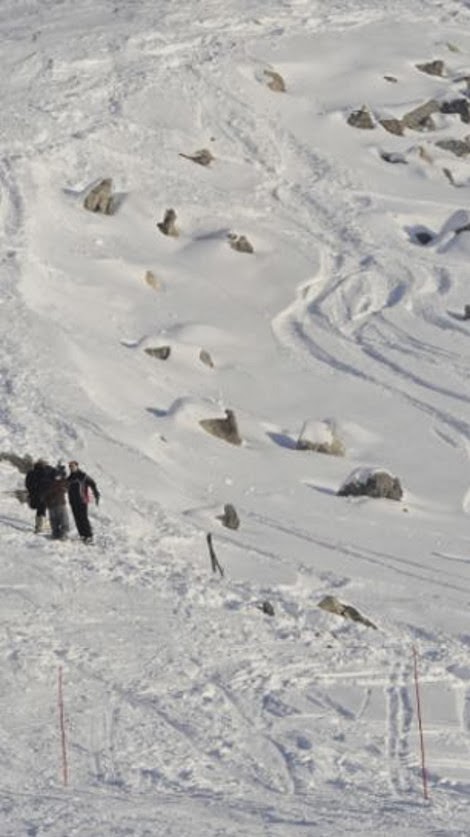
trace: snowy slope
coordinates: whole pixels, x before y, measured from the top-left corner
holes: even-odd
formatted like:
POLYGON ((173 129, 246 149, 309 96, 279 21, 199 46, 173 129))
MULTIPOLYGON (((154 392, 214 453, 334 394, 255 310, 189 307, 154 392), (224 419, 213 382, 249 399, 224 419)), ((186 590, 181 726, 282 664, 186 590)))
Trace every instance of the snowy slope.
POLYGON ((96 546, 84 547, 74 532, 64 545, 33 533, 33 513, 11 495, 24 479, 8 461, 0 461, 1 542, 0 837, 234 836, 470 834, 470 443, 469 326, 461 314, 468 303, 470 231, 455 232, 467 222, 470 162, 435 143, 470 136, 469 125, 455 113, 436 113, 432 130, 388 134, 378 120, 398 118, 424 102, 469 99, 470 13, 467 2, 348 0, 191 0, 29 0, 1 2, 0 310, 0 452, 78 460, 98 483, 103 500, 91 510, 96 546), (403 501, 337 497, 337 490, 356 468, 387 470, 403 482, 403 501), (331 421, 345 446, 344 458, 294 449, 302 427, 331 421), (82 205, 89 188, 110 176, 121 205, 113 216, 88 213, 82 205), (223 416, 228 408, 235 412, 243 445, 233 446, 204 432, 198 421, 223 416), (317 604, 329 594, 357 608, 378 626, 375 630, 324 612, 317 604), (429 800, 423 799, 413 648, 418 660, 429 800), (58 672, 62 672, 69 783, 64 787, 58 704, 58 672), (164 237, 156 226, 170 206, 176 210, 180 237, 164 237), (354 129, 346 119, 365 104, 374 118, 375 130, 354 129), (241 528, 230 531, 219 520, 226 502, 236 506, 241 528), (229 247, 229 234, 247 236, 255 253, 240 253, 229 247), (215 160, 205 168, 180 155, 208 148, 215 160), (206 540, 209 531, 225 575, 212 574, 206 540), (418 71, 415 64, 438 59, 446 65, 442 77, 418 71), (166 345, 172 350, 166 361, 151 356, 144 349, 166 345), (269 89, 270 71, 283 76, 286 92, 269 89), (274 605, 274 618, 259 610, 265 599, 274 605), (423 230, 432 238, 425 247, 416 238, 423 230))

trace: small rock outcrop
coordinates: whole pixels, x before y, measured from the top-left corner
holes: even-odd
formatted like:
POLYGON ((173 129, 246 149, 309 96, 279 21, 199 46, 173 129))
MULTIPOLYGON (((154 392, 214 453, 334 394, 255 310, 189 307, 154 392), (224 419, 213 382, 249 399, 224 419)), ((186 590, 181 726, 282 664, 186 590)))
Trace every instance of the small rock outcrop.
POLYGON ((203 419, 198 422, 205 431, 231 444, 237 445, 241 445, 242 440, 239 434, 236 419, 233 410, 225 410, 226 418, 203 419))
POLYGON ((400 501, 403 496, 403 490, 399 479, 386 471, 379 470, 357 469, 351 474, 343 484, 338 491, 338 496, 359 496, 364 495, 373 498, 382 498, 400 501))
POLYGON ((462 140, 450 138, 449 139, 439 140, 435 143, 437 147, 450 152, 458 157, 463 157, 470 154, 470 136, 462 140))
POLYGON ((215 159, 210 150, 205 148, 198 150, 191 155, 180 153, 179 156, 190 160, 202 166, 209 166, 211 162, 215 159))
POLYGON ((377 630, 377 626, 367 618, 361 615, 359 611, 354 607, 341 602, 336 597, 328 595, 326 596, 319 602, 318 607, 326 611, 363 624, 377 630))
POLYGON ((401 120, 396 118, 384 118, 379 120, 379 124, 388 132, 398 136, 402 136, 404 132, 403 124, 401 120))
POLYGON ((145 283, 155 290, 158 290, 161 286, 160 280, 155 275, 151 270, 147 270, 144 276, 145 283))
POLYGON ((254 249, 252 245, 244 235, 239 236, 235 234, 230 233, 228 237, 231 248, 238 252, 247 253, 253 253, 254 249))
POLYGON ((202 363, 211 368, 214 368, 214 363, 210 354, 207 350, 203 349, 201 349, 199 353, 199 358, 202 363))
POLYGON ((421 230, 417 232, 416 231, 415 238, 420 244, 424 246, 428 244, 429 242, 433 240, 433 235, 427 231, 421 230))
POLYGON ((175 210, 170 208, 166 210, 164 217, 162 222, 158 222, 157 225, 158 229, 165 235, 169 236, 178 237, 179 235, 179 231, 176 225, 176 214, 175 210))
POLYGON ((284 80, 280 74, 272 70, 264 69, 264 75, 267 80, 267 85, 272 91, 277 92, 286 92, 286 86, 284 80))
POLYGON ((224 514, 217 517, 225 527, 233 530, 237 530, 239 528, 240 522, 238 515, 235 508, 232 504, 224 504, 224 514))
POLYGON ((445 70, 445 65, 443 60, 438 59, 428 62, 420 63, 415 65, 418 70, 424 73, 435 76, 444 76, 445 70))
POLYGON ((442 102, 440 109, 443 114, 458 114, 462 122, 468 124, 470 123, 470 101, 466 98, 459 98, 442 102))
POLYGON ((407 164, 408 162, 405 156, 398 152, 393 152, 381 151, 380 156, 384 161, 393 164, 407 164))
POLYGON ((370 112, 365 104, 361 108, 354 111, 350 114, 346 122, 353 127, 369 130, 376 128, 370 112))
POLYGON ((440 103, 433 99, 418 106, 404 115, 401 120, 403 125, 407 128, 417 131, 430 131, 435 129, 435 125, 431 115, 440 112, 441 108, 440 103))
POLYGON ((155 357, 162 360, 166 360, 170 355, 171 351, 171 347, 167 345, 157 347, 148 347, 144 349, 145 353, 152 357, 155 357))
POLYGON ((309 421, 305 421, 296 444, 296 450, 305 450, 338 456, 343 456, 345 452, 344 445, 337 436, 335 427, 333 422, 329 420, 319 421, 309 421))
POLYGON ((89 191, 84 200, 84 208, 92 212, 105 214, 106 215, 112 215, 114 211, 112 189, 113 182, 111 178, 104 179, 89 191))

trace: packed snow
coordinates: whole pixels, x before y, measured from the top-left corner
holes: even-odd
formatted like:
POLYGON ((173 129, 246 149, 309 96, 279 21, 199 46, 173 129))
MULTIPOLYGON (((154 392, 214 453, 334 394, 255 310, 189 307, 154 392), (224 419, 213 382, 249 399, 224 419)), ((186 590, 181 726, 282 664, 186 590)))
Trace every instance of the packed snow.
POLYGON ((470 3, 460 0, 67 0, 1 0, 0 13, 2 76, 0 183, 1 259, 0 430, 1 544, 0 837, 285 837, 359 834, 456 837, 470 834, 470 308, 470 3), (85 546, 73 526, 65 543, 34 532, 34 512, 15 497, 25 478, 9 459, 13 456, 77 461, 97 481, 102 501, 89 509, 96 542, 85 546), (336 494, 347 477, 377 470, 398 476, 405 493, 401 501, 336 494), (88 212, 84 200, 103 178, 112 178, 113 213, 88 212), (200 422, 225 419, 227 409, 235 415, 241 445, 210 434, 200 422), (332 426, 345 455, 298 449, 302 431, 327 442, 332 426), (382 126, 432 102, 422 125, 393 133, 382 126), (330 595, 369 619, 377 629, 318 607, 330 595), (160 225, 172 207, 178 235, 164 235, 160 225), (239 514, 239 529, 222 525, 227 503, 239 514), (206 538, 209 532, 222 571, 213 572, 206 538), (350 124, 363 107, 372 127, 350 124), (440 72, 417 68, 441 61, 440 72))

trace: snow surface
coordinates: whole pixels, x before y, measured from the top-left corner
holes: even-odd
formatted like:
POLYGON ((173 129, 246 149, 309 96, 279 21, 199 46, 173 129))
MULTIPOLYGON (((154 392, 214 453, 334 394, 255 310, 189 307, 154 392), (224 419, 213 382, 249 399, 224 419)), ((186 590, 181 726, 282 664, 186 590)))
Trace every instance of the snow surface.
POLYGON ((33 534, 33 513, 11 495, 24 479, 7 461, 0 464, 1 503, 0 837, 154 837, 337 835, 470 835, 470 326, 461 313, 470 300, 470 232, 455 232, 468 213, 470 161, 435 146, 438 139, 465 139, 470 129, 457 114, 438 114, 430 132, 361 130, 347 124, 349 114, 366 103, 375 119, 399 117, 425 101, 469 97, 465 77, 470 75, 470 7, 461 0, 31 0, 1 0, 0 9, 1 58, 1 431, 0 452, 79 460, 101 488, 101 505, 90 510, 97 543, 89 549, 74 534, 64 545, 33 534), (402 502, 336 497, 339 486, 353 469, 385 468, 400 478, 406 494, 402 502), (332 420, 347 452, 343 458, 294 449, 303 423, 332 420), (122 204, 114 216, 88 213, 81 205, 89 187, 110 176, 122 204), (205 433, 198 421, 222 416, 234 409, 243 443, 239 448, 205 433), (379 627, 375 631, 317 608, 326 594, 354 607, 379 627), (412 648, 418 657, 429 800, 423 795, 412 648), (69 783, 64 787, 58 700, 58 673, 62 671, 69 783), (164 237, 155 226, 170 206, 177 212, 180 237, 164 237), (219 520, 225 503, 236 506, 241 528, 230 531, 219 520), (208 147, 215 160, 204 168, 179 155, 208 147), (446 63, 443 78, 422 73, 415 64, 436 59, 446 63), (255 253, 238 253, 229 246, 228 234, 246 235, 255 253), (209 531, 225 575, 212 574, 206 540, 209 531), (283 76, 287 92, 272 92, 265 69, 283 76), (172 349, 165 362, 143 351, 163 344, 172 349), (265 599, 274 606, 274 618, 259 609, 265 599), (428 246, 418 244, 419 231, 432 235, 428 246), (201 349, 209 353, 214 367, 200 361, 201 349))

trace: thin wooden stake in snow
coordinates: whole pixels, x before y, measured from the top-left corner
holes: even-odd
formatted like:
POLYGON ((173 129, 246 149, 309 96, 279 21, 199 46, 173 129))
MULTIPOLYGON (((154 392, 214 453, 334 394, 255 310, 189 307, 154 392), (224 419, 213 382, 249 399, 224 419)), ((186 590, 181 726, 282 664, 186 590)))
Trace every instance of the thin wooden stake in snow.
POLYGON ((64 786, 68 786, 68 767, 66 741, 65 726, 64 713, 63 690, 62 671, 62 667, 59 667, 58 674, 58 701, 59 723, 61 739, 62 772, 64 786))
POLYGON ((421 757, 422 773, 423 795, 425 800, 428 800, 427 777, 425 765, 424 738, 423 733, 420 696, 418 673, 417 654, 416 648, 413 644, 414 675, 416 696, 417 713, 419 733, 421 757))
POLYGON ((217 558, 214 550, 212 544, 212 536, 209 532, 206 537, 208 545, 211 562, 212 571, 215 572, 218 570, 221 576, 224 577, 224 571, 217 558))

